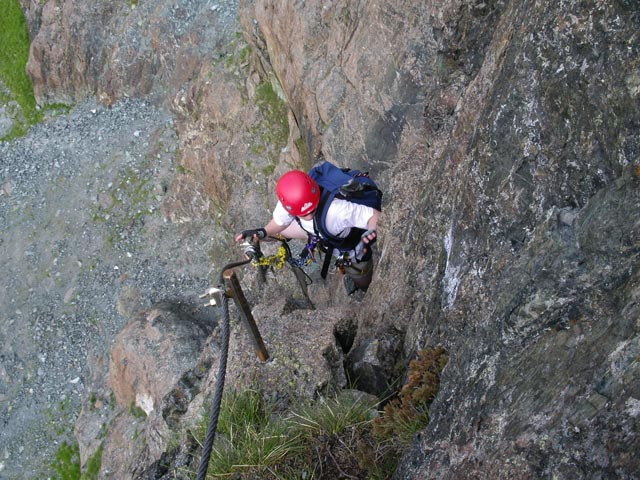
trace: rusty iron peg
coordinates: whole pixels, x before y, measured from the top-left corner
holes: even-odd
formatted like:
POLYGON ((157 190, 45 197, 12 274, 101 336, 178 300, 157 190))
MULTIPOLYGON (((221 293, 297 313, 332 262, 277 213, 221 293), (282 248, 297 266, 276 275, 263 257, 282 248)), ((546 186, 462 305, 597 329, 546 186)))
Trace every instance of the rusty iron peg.
POLYGON ((261 362, 266 362, 269 358, 269 354, 266 348, 252 313, 248 302, 242 291, 240 284, 236 275, 232 269, 228 269, 223 272, 223 277, 226 289, 225 295, 234 299, 237 306, 241 313, 241 317, 251 339, 257 356, 261 362))

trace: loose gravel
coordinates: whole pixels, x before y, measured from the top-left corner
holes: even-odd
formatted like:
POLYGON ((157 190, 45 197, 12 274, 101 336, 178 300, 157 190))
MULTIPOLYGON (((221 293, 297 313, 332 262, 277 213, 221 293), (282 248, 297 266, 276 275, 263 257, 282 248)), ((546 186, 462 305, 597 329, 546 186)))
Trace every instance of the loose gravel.
POLYGON ((69 113, 32 128, 26 137, 0 144, 0 260, 3 276, 0 292, 0 478, 44 478, 61 441, 72 439, 73 426, 91 375, 104 374, 107 352, 114 338, 135 311, 166 299, 194 299, 215 276, 210 260, 213 226, 204 221, 176 224, 165 221, 160 208, 176 172, 177 139, 171 116, 144 102, 128 100, 108 108, 89 101, 72 109, 69 113))

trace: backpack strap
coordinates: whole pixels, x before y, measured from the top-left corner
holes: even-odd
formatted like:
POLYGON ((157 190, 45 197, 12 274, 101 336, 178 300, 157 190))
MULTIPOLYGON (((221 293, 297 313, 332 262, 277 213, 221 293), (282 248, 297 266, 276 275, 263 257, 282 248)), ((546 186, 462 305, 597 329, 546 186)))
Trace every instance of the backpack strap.
POLYGON ((335 197, 334 193, 321 187, 321 192, 320 199, 313 218, 313 223, 315 234, 326 242, 337 245, 341 242, 341 238, 329 232, 326 226, 326 217, 331 203, 335 197))
POLYGON ((321 278, 326 279, 331 262, 332 258, 332 248, 326 245, 321 244, 320 248, 324 253, 324 257, 323 264, 321 270, 321 278))

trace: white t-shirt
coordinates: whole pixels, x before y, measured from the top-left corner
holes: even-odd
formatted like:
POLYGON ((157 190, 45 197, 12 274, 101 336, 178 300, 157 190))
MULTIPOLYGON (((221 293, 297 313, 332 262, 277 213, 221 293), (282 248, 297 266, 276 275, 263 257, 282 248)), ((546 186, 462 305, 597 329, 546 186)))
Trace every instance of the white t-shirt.
MULTIPOLYGON (((340 199, 334 199, 328 209, 325 221, 328 232, 335 236, 342 238, 346 237, 349 233, 350 229, 354 227, 367 230, 367 223, 374 213, 374 209, 368 206, 358 204, 340 199)), ((273 212, 273 218, 276 224, 283 226, 287 226, 295 220, 295 217, 288 213, 279 200, 273 212)), ((309 233, 314 234, 313 220, 305 220, 300 218, 302 228, 309 233)))

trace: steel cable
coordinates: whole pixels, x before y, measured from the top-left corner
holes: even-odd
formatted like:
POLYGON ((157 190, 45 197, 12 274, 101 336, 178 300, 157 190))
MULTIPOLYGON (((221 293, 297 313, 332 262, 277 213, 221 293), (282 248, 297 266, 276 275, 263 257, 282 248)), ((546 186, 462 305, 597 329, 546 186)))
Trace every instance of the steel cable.
MULTIPOLYGON (((223 312, 221 327, 221 332, 222 342, 215 389, 213 399, 208 425, 197 474, 197 480, 205 480, 214 440, 220 411, 225 380, 230 336, 228 297, 223 293, 221 300, 221 305, 223 312)), ((224 285, 223 272, 229 269, 247 264, 250 260, 229 264, 224 267, 220 276, 220 285, 224 285)))

